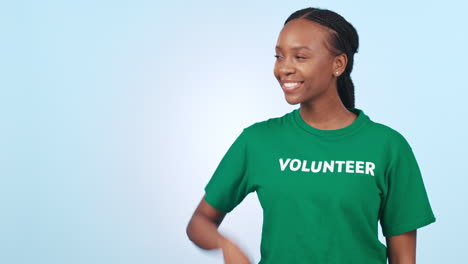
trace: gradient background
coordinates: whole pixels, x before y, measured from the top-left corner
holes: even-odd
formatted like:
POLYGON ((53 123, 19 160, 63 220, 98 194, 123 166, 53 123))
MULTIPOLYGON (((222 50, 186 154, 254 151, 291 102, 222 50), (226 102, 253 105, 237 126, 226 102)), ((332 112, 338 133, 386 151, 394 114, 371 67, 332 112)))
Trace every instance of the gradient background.
MULTIPOLYGON (((360 44, 352 75, 356 89, 356 105, 375 121, 383 123, 402 133, 410 143, 418 160, 437 222, 418 230, 417 255, 418 263, 461 263, 468 249, 466 220, 468 216, 466 155, 467 111, 467 4, 462 1, 395 1, 382 3, 375 1, 168 1, 89 1, 5 1, 0 6, 0 71, 0 130, 0 263, 222 263, 222 252, 200 250, 186 237, 185 228, 204 192, 204 188, 222 157, 242 129, 252 123, 283 115, 300 105, 289 105, 273 75, 274 47, 284 21, 293 11, 310 6, 327 8, 338 12, 354 25, 359 34, 360 44)), ((234 239, 257 263, 260 259, 262 213, 256 194, 250 194, 223 222, 219 230, 234 239)))

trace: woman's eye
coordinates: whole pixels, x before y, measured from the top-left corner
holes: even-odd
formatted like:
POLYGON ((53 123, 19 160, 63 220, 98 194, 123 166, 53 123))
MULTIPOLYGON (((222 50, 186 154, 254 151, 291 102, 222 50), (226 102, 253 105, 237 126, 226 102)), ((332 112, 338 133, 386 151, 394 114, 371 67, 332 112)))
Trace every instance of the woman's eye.
MULTIPOLYGON (((298 59, 308 59, 306 57, 298 56, 295 57, 298 59)), ((282 56, 276 55, 273 56, 277 59, 278 59, 282 56)))

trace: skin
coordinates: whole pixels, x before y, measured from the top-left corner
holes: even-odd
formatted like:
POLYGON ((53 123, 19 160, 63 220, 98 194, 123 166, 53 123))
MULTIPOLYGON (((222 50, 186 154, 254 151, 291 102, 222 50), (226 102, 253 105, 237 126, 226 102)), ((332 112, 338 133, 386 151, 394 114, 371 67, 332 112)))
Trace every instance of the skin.
POLYGON ((387 254, 389 259, 389 264, 412 264, 416 263, 416 250, 417 230, 415 230, 394 236, 386 237, 387 250, 387 254))
MULTIPOLYGON (((344 72, 348 61, 346 54, 334 51, 330 43, 331 29, 314 22, 304 19, 295 19, 286 24, 280 32, 275 49, 277 59, 274 66, 274 75, 282 86, 284 80, 293 80, 303 82, 302 86, 292 91, 283 91, 287 102, 292 105, 300 103, 301 107, 300 114, 304 121, 316 128, 324 130, 332 130, 345 127, 353 123, 357 116, 346 108, 339 97, 337 89, 337 77, 344 72), (294 48, 299 46, 304 47, 299 49, 294 48)), ((204 195, 190 220, 186 230, 189 239, 199 247, 205 249, 222 249, 225 264, 248 264, 253 263, 237 244, 219 232, 218 229, 226 214, 215 209, 204 200, 204 195)), ((395 236, 386 237, 389 260, 389 264, 414 264, 416 252, 416 230, 395 236)))

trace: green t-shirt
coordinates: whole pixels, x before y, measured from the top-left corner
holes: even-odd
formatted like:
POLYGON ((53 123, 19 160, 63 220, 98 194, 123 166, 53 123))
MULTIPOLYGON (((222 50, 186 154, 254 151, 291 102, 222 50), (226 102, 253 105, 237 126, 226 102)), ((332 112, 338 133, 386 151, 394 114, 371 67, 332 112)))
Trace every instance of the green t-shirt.
POLYGON ((206 194, 205 201, 218 210, 226 213, 230 212, 251 192, 256 192, 263 211, 263 222, 259 264, 296 264, 312 263, 341 264, 345 263, 372 264, 385 264, 387 259, 386 246, 378 240, 378 224, 379 219, 384 236, 394 236, 428 225, 436 220, 430 205, 419 167, 412 150, 406 139, 397 131, 385 125, 373 121, 359 108, 347 108, 359 116, 352 124, 337 130, 322 130, 312 127, 303 120, 299 112, 300 107, 284 115, 252 124, 244 129, 227 151, 205 188, 206 194))

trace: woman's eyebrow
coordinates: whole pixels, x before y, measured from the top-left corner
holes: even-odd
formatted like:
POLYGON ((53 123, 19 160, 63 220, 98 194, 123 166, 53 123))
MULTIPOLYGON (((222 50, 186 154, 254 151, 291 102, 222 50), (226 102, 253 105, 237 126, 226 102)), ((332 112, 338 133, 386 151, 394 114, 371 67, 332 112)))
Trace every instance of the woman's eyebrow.
MULTIPOLYGON (((293 50, 303 49, 307 49, 312 51, 312 49, 306 46, 298 46, 290 48, 293 50)), ((275 49, 281 50, 282 48, 280 46, 276 46, 275 49)))

